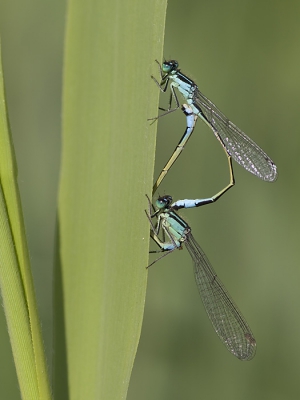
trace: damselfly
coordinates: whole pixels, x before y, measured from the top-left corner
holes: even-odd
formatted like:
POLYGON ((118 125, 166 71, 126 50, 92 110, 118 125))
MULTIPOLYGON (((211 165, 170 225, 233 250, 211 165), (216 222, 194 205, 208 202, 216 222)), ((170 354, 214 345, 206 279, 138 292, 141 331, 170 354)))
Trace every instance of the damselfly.
MULTIPOLYGON (((227 153, 237 162, 248 171, 265 181, 271 182, 276 180, 277 176, 277 169, 274 163, 263 150, 234 124, 207 98, 200 92, 197 85, 189 78, 180 71, 178 62, 174 60, 164 61, 162 65, 156 60, 159 66, 161 81, 160 83, 152 76, 151 76, 162 92, 166 92, 170 80, 170 95, 169 106, 165 113, 161 114, 159 117, 165 115, 178 109, 180 105, 175 89, 179 91, 194 114, 202 119, 212 130, 217 139, 218 139, 227 153), (176 104, 175 108, 171 109, 173 97, 176 104)), ((180 150, 176 155, 172 154, 172 165, 180 154, 180 150)), ((182 139, 187 140, 185 134, 176 148, 180 148, 182 139)), ((187 128, 187 132, 190 137, 193 130, 187 128)), ((154 187, 158 187, 157 182, 154 187)))
MULTIPOLYGON (((166 252, 159 259, 169 254, 177 249, 181 249, 184 243, 191 256, 194 263, 194 273, 197 286, 206 311, 215 331, 228 350, 234 355, 241 360, 250 360, 254 357, 256 349, 256 342, 252 332, 246 321, 228 293, 226 289, 216 274, 204 252, 194 238, 189 225, 175 212, 181 208, 186 208, 197 207, 214 202, 220 198, 231 186, 229 185, 211 198, 190 200, 180 200, 172 203, 172 196, 166 195, 158 198, 156 202, 157 209, 152 213, 152 205, 149 197, 149 212, 145 211, 151 225, 151 236, 160 248, 160 252, 166 252), (153 225, 152 218, 157 218, 157 223, 153 225), (158 236, 162 230, 162 239, 158 236)), ((154 264, 157 260, 149 265, 149 267, 154 264)))

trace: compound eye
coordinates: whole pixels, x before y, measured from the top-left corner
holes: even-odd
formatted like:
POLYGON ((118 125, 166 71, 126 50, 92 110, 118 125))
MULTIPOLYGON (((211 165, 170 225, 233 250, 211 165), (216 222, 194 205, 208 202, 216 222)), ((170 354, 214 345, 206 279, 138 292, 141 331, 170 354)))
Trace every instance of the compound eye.
POLYGON ((164 73, 168 73, 172 70, 172 66, 168 63, 166 63, 166 62, 162 64, 162 70, 164 73))
POLYGON ((159 197, 156 201, 156 207, 160 209, 162 209, 166 208, 170 205, 172 201, 172 197, 169 195, 164 195, 166 196, 159 197))
POLYGON ((166 61, 162 64, 162 68, 163 72, 168 74, 172 72, 177 70, 179 65, 177 61, 175 60, 169 60, 171 61, 166 61))

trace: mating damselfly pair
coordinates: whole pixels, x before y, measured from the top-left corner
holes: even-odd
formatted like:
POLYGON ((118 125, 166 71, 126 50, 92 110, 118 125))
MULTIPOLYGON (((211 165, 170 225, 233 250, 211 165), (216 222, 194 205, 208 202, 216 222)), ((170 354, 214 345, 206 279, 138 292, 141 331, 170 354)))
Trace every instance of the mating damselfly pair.
POLYGON ((263 150, 226 117, 215 105, 200 92, 196 84, 179 70, 177 60, 165 61, 161 66, 158 62, 161 80, 159 83, 152 75, 152 77, 162 92, 166 92, 169 82, 170 84, 170 97, 168 109, 156 119, 179 109, 180 105, 176 92, 176 88, 183 97, 186 102, 180 107, 186 116, 187 124, 186 129, 175 150, 163 169, 153 187, 153 195, 171 167, 179 156, 194 130, 197 119, 202 119, 211 129, 216 137, 220 142, 228 158, 230 177, 230 183, 223 189, 211 198, 189 200, 191 199, 179 200, 173 203, 172 196, 166 195, 158 198, 155 204, 156 208, 152 206, 149 198, 149 209, 146 213, 151 225, 151 236, 164 254, 148 266, 149 267, 157 261, 177 249, 181 249, 184 243, 194 261, 194 273, 197 286, 206 311, 216 332, 229 351, 241 360, 251 360, 255 354, 256 348, 256 342, 249 326, 214 271, 207 257, 192 235, 191 228, 176 212, 180 209, 197 207, 215 202, 235 184, 232 166, 232 158, 247 170, 261 179, 271 182, 277 179, 277 170, 276 166, 263 150), (171 109, 173 97, 176 104, 175 108, 171 109), (156 223, 152 222, 152 218, 156 218, 156 223))

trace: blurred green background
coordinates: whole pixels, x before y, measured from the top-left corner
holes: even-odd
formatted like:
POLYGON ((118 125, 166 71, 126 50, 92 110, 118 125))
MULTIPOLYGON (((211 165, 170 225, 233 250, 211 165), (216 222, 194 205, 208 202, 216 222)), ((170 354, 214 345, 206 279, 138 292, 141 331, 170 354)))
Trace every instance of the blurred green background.
MULTIPOLYGON (((128 395, 128 400, 218 399, 299 399, 300 344, 298 339, 300 335, 299 308, 300 303, 299 232, 299 171, 300 39, 300 3, 295 1, 188 1, 171 0, 168 6, 164 57, 178 60, 183 71, 197 82, 202 92, 208 97, 236 124, 260 145, 276 163, 279 171, 278 182, 271 184, 262 182, 234 164, 236 186, 214 205, 182 212, 215 269, 250 324, 258 343, 257 354, 251 362, 240 362, 228 353, 213 331, 203 309, 193 278, 192 263, 186 250, 174 253, 150 269, 143 330, 128 395)), ((19 182, 44 338, 50 367, 52 354, 52 281, 54 234, 60 152, 61 82, 65 13, 65 3, 57 0, 47 1, 1 0, 0 5, 0 28, 7 100, 19 171, 19 182)), ((159 189, 160 194, 169 193, 176 199, 209 197, 228 183, 227 162, 221 147, 207 128, 199 121, 187 147, 159 189)), ((185 118, 178 112, 159 120, 156 177, 176 145, 185 128, 185 118)), ((1 399, 20 399, 3 313, 0 322, 0 344, 1 364, 0 377, 1 399)), ((161 105, 166 106, 168 99, 167 95, 161 97, 161 105)), ((153 59, 153 72, 157 77, 157 67, 153 59)), ((149 87, 153 84, 149 76, 149 87)))
MULTIPOLYGON (((258 344, 255 358, 249 362, 241 362, 228 353, 214 332, 202 306, 193 277, 192 262, 186 249, 172 254, 150 268, 143 330, 129 390, 128 400, 237 399, 298 399, 300 395, 299 377, 300 365, 300 338, 299 189, 299 176, 300 40, 300 3, 295 1, 193 1, 185 2, 174 0, 169 2, 167 16, 164 58, 178 60, 182 71, 196 81, 201 91, 215 103, 227 116, 261 146, 276 163, 279 171, 277 183, 266 183, 253 176, 234 163, 236 186, 215 204, 181 213, 191 226, 195 237, 205 251, 216 271, 251 326, 258 344)), ((180 158, 165 179, 159 190, 160 194, 171 194, 174 199, 210 197, 228 183, 227 162, 221 147, 210 131, 199 120, 193 135, 180 158)), ((185 119, 180 111, 159 120, 155 179, 174 149, 185 128, 185 119)), ((161 105, 166 106, 169 99, 168 95, 161 95, 161 105)), ((153 73, 158 77, 157 66, 153 61, 153 73)))

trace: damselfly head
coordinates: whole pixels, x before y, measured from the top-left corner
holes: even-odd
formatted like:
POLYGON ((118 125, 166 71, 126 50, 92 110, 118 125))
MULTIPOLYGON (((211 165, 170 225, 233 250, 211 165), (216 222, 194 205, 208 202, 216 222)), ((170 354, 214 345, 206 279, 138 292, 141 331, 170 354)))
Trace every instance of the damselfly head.
POLYGON ((162 70, 163 72, 168 74, 176 72, 178 68, 179 64, 176 60, 171 60, 167 61, 164 61, 162 65, 162 70))
POLYGON ((156 201, 156 207, 160 209, 164 209, 168 207, 172 202, 172 196, 168 195, 163 195, 165 196, 159 197, 156 201))

